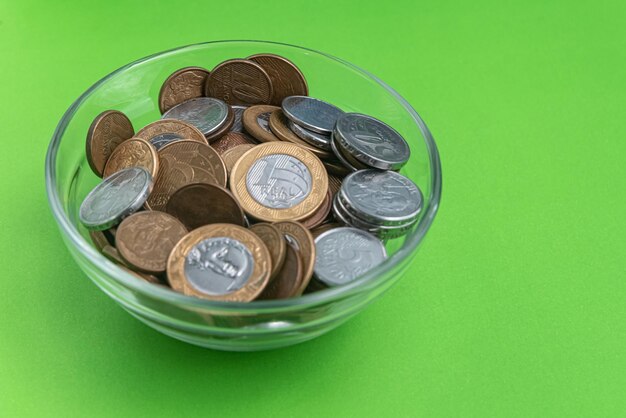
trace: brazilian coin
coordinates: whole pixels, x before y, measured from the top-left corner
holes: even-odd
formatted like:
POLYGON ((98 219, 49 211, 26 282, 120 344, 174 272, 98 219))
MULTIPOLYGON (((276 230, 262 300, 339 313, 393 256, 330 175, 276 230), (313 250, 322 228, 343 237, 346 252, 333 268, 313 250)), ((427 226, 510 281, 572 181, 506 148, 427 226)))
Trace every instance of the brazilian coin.
POLYGON ((116 148, 111 155, 105 166, 104 173, 104 178, 125 168, 137 166, 145 168, 154 179, 158 173, 159 163, 157 151, 153 145, 142 139, 136 138, 132 138, 125 141, 116 148))
POLYGON ((270 115, 270 127, 273 133, 282 141, 289 142, 299 146, 313 153, 320 158, 326 160, 334 157, 332 153, 325 150, 322 150, 309 144, 298 137, 288 126, 288 120, 279 108, 270 115))
POLYGON ((237 145, 232 148, 228 149, 221 155, 229 175, 236 162, 249 150, 256 146, 252 144, 243 144, 241 145, 237 145))
POLYGON ((354 172, 359 170, 359 168, 355 167, 345 156, 339 147, 339 146, 334 138, 335 137, 331 137, 331 141, 330 145, 334 155, 341 164, 350 172, 354 172))
POLYGON ((319 226, 315 228, 310 231, 314 239, 318 236, 327 231, 336 228, 341 227, 341 224, 333 222, 331 223, 327 223, 319 226))
POLYGON ((316 249, 313 237, 309 230, 300 223, 288 221, 289 222, 278 222, 274 224, 285 236, 287 242, 291 244, 297 249, 303 264, 303 273, 300 281, 297 286, 297 291, 291 296, 296 296, 301 294, 307 286, 313 274, 316 253, 316 249))
POLYGON ((281 231, 277 229, 274 225, 267 223, 258 223, 251 226, 249 229, 260 237, 266 245, 270 253, 272 261, 272 270, 270 279, 271 281, 282 268, 285 257, 286 245, 287 247, 286 241, 281 231))
POLYGON ((166 212, 172 215, 181 221, 186 227, 190 231, 205 225, 217 223, 227 223, 245 226, 245 217, 243 211, 238 203, 229 191, 221 187, 212 184, 202 183, 195 183, 183 186, 172 194, 166 206, 166 212))
POLYGON ((122 219, 140 209, 147 199, 153 184, 152 177, 148 171, 140 167, 130 167, 117 172, 106 178, 89 193, 82 203, 79 212, 79 219, 86 228, 96 230, 103 230, 119 223, 122 219))
POLYGON ((133 268, 145 272, 157 274, 165 272, 167 259, 171 251, 176 244, 188 231, 179 220, 169 214, 157 211, 145 211, 133 214, 122 221, 118 228, 116 236, 116 247, 120 255, 126 263, 133 268))
POLYGON ((298 296, 302 293, 299 289, 303 279, 303 265, 301 256, 293 244, 287 243, 285 247, 285 255, 283 264, 272 280, 268 284, 258 298, 260 300, 284 299, 298 296))
POLYGON ((231 128, 231 131, 238 132, 243 132, 243 122, 242 120, 244 111, 249 107, 245 106, 235 105, 230 107, 232 108, 234 115, 234 122, 231 128))
POLYGON ((330 151, 331 149, 330 143, 331 139, 331 135, 326 135, 320 134, 316 132, 310 131, 304 128, 290 120, 288 120, 288 125, 291 130, 301 139, 313 146, 325 150, 330 151))
POLYGON ((271 269, 271 259, 269 251, 261 239, 251 231, 240 226, 228 224, 211 224, 191 231, 176 244, 169 257, 167 265, 167 275, 169 283, 174 290, 189 295, 211 300, 245 302, 255 299, 263 290, 269 281, 271 269))
POLYGON ((221 100, 210 97, 201 97, 188 100, 173 107, 162 115, 162 119, 172 119, 181 120, 189 123, 193 125, 207 137, 220 130, 228 122, 230 113, 232 112, 228 105, 221 100))
POLYGON ((124 271, 135 277, 150 283, 160 285, 164 285, 155 275, 134 271, 127 266, 125 262, 120 255, 118 250, 114 246, 108 245, 101 250, 102 254, 124 271))
POLYGON ((366 115, 355 113, 345 113, 338 118, 333 133, 333 138, 340 145, 339 149, 345 151, 344 155, 353 157, 361 163, 367 166, 384 170, 398 170, 410 159, 410 149, 406 141, 398 132, 382 121, 366 115))
POLYGON ((328 216, 331 211, 333 203, 333 195, 329 189, 323 203, 322 204, 313 215, 301 221, 302 225, 308 229, 312 229, 317 227, 321 225, 326 220, 328 216))
POLYGON ((210 144, 221 157, 224 153, 230 149, 240 145, 253 145, 256 143, 247 134, 239 132, 228 132, 220 138, 210 144))
POLYGON ((226 122, 222 126, 221 128, 210 135, 206 137, 211 144, 218 140, 228 133, 231 129, 234 123, 235 119, 235 113, 230 106, 226 122))
POLYGON ((354 228, 342 227, 330 230, 320 235, 315 239, 316 253, 314 272, 316 279, 330 287, 345 285, 353 281, 385 260, 386 252, 382 242, 374 236, 364 231, 354 228))
POLYGON ((258 104, 267 104, 271 101, 273 92, 272 85, 268 74, 261 66, 249 60, 233 59, 221 63, 213 69, 207 81, 205 94, 206 96, 220 99, 231 105, 241 105, 248 106, 258 104))
POLYGON ((294 63, 283 57, 272 54, 257 54, 246 58, 260 65, 269 75, 273 88, 273 98, 271 104, 280 106, 284 98, 296 95, 308 96, 308 88, 307 83, 303 74, 294 63))
POLYGON ((159 93, 158 101, 161 114, 167 111, 173 107, 183 102, 193 98, 202 97, 204 94, 204 87, 210 73, 206 69, 199 67, 185 67, 174 72, 164 82, 159 93))
POLYGON ((243 118, 243 125, 246 132, 247 132, 260 142, 266 142, 279 141, 280 139, 274 135, 269 126, 269 121, 271 113, 280 109, 279 107, 267 105, 256 105, 248 108, 244 111, 243 118))
POLYGON ((337 107, 321 100, 306 96, 291 96, 284 99, 282 103, 282 109, 286 117, 295 123, 307 129, 321 134, 330 135, 338 119, 344 112, 337 107))
POLYGON ((119 111, 113 110, 107 110, 98 115, 92 123, 88 131, 86 143, 86 150, 87 160, 94 173, 102 178, 105 165, 113 151, 117 146, 134 135, 134 130, 131 122, 126 115, 119 111))
POLYGON ((161 119, 146 126, 137 133, 135 137, 143 139, 149 142, 158 150, 171 143, 181 140, 191 140, 202 143, 208 144, 208 142, 202 133, 194 126, 188 123, 174 119, 161 119))

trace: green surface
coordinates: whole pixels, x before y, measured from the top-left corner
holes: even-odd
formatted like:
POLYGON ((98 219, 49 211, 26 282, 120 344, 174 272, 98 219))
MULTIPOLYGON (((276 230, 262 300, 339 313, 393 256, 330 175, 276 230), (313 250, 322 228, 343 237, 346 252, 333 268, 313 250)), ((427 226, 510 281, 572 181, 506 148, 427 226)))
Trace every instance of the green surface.
POLYGON ((0 110, 2 141, 0 156, 0 251, 3 261, 0 288, 0 416, 440 416, 626 416, 626 244, 626 126, 625 122, 626 8, 623 2, 532 1, 509 6, 497 1, 353 4, 334 2, 209 2, 39 2, 0 2, 0 110), (64 247, 46 202, 43 177, 44 154, 55 125, 69 104, 97 79, 127 62, 157 51, 200 41, 233 38, 268 39, 312 47, 346 59, 368 69, 397 89, 422 115, 438 142, 444 169, 444 195, 438 218, 407 276, 383 298, 346 325, 315 341, 279 351, 245 354, 213 352, 166 338, 133 319, 83 276, 64 247))

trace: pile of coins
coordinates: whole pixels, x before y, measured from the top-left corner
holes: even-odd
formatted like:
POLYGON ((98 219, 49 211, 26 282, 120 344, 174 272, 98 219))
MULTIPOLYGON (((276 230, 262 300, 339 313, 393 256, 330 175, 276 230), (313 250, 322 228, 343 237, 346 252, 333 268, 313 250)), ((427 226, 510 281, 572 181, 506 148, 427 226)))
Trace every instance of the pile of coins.
POLYGON ((99 251, 138 278, 185 294, 211 300, 243 302, 289 298, 331 287, 346 285, 384 261, 387 255, 383 241, 405 235, 416 223, 424 200, 418 186, 397 172, 409 159, 409 146, 397 131, 372 116, 344 112, 332 104, 308 96, 308 85, 301 71, 288 59, 273 54, 262 54, 222 62, 210 71, 197 66, 179 69, 165 79, 157 101, 162 117, 136 132, 129 118, 118 110, 108 110, 97 116, 87 132, 87 160, 93 172, 103 179, 82 202, 79 217, 99 251))

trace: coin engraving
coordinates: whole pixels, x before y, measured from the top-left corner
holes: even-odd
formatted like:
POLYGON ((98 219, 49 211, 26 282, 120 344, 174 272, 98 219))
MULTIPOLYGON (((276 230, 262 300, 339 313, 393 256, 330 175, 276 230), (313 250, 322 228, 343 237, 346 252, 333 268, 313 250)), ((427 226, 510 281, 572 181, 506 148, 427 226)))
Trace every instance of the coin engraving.
POLYGON ((167 78, 163 84, 159 93, 159 108, 162 114, 177 105, 187 100, 203 96, 204 92, 204 87, 206 83, 209 73, 206 69, 198 67, 187 67, 176 71, 167 78))
POLYGON ((137 166, 142 167, 149 171, 154 178, 157 174, 159 165, 157 150, 149 143, 141 139, 130 139, 125 141, 116 148, 111 155, 105 166, 104 173, 104 178, 125 168, 137 166))
POLYGON ((269 75, 273 88, 273 92, 272 105, 280 106, 284 98, 291 96, 295 96, 300 95, 304 96, 308 95, 308 87, 304 76, 295 64, 283 57, 272 54, 259 54, 248 57, 248 59, 260 65, 269 75))
POLYGON ((272 97, 272 86, 268 75, 262 67, 251 61, 235 59, 223 62, 214 68, 208 79, 206 87, 206 96, 218 98, 231 105, 249 105, 269 103, 272 97))
POLYGON ((113 110, 109 110, 103 112, 96 117, 92 123, 88 131, 86 145, 86 150, 87 160, 91 168, 98 176, 102 177, 105 165, 115 148, 124 141, 130 138, 134 135, 134 130, 132 124, 126 115, 121 112, 113 110))

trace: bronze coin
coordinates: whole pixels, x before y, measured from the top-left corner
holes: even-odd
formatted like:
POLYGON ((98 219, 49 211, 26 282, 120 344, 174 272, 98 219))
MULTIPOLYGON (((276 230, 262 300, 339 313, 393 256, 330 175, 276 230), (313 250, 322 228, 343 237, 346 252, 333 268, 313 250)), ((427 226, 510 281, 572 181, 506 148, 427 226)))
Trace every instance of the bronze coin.
POLYGON ((171 143, 181 140, 191 140, 205 144, 209 144, 203 133, 194 126, 188 123, 174 119, 162 119, 149 124, 140 130, 134 137, 143 139, 151 143, 158 150, 171 143))
POLYGON ((313 274, 315 260, 316 254, 316 250, 313 237, 307 228, 298 222, 287 221, 285 222, 278 222, 274 224, 285 236, 288 242, 295 246, 298 251, 303 263, 303 274, 296 293, 292 296, 300 295, 307 286, 313 274))
POLYGON ((123 169, 134 166, 145 168, 151 174, 152 178, 156 178, 159 167, 159 159, 157 151, 153 145, 142 139, 136 138, 132 138, 125 141, 116 148, 111 155, 105 166, 104 173, 105 178, 123 169))
POLYGON ((165 273, 168 256, 174 247, 187 232, 185 227, 178 219, 164 212, 152 211, 144 211, 132 215, 122 221, 118 228, 116 235, 116 246, 122 259, 130 266, 141 271, 151 273, 165 273))
POLYGON ((332 207, 332 198, 333 196, 329 188, 325 199, 321 206, 317 210, 314 214, 307 218, 301 221, 302 225, 309 229, 312 229, 316 227, 321 225, 326 219, 331 211, 332 207))
POLYGON ((268 104, 272 99, 273 91, 271 82, 268 74, 262 67, 252 61, 239 59, 231 59, 223 62, 216 66, 211 72, 207 81, 206 88, 206 96, 220 99, 231 105, 244 105, 248 106, 258 104, 268 104))
POLYGON ((163 285, 159 278, 151 274, 144 273, 135 271, 131 269, 127 266, 125 262, 120 255, 118 250, 114 246, 108 245, 102 249, 103 255, 116 264, 122 269, 132 275, 140 279, 154 284, 163 285))
POLYGON ((228 106, 229 110, 228 111, 227 117, 221 126, 217 130, 206 137, 207 141, 211 143, 218 140, 222 137, 228 132, 229 132, 234 123, 235 119, 235 114, 232 107, 228 106))
POLYGON ((329 159, 333 157, 331 153, 329 152, 310 145, 297 136, 288 126, 286 117, 281 109, 278 109, 271 113, 269 124, 272 131, 280 140, 292 143, 301 147, 315 154, 321 159, 329 159))
POLYGON ((177 291, 189 295, 210 300, 245 302, 255 299, 263 290, 269 281, 271 269, 271 259, 269 251, 261 239, 251 231, 240 226, 229 224, 211 224, 191 231, 178 242, 170 254, 167 265, 167 278, 172 288, 177 291))
POLYGON ((150 209, 164 211, 171 195, 184 185, 195 183, 211 183, 222 187, 226 187, 227 175, 225 165, 215 150, 208 145, 199 142, 188 140, 181 140, 167 145, 158 152, 160 160, 160 168, 152 191, 146 203, 146 207, 150 209))
POLYGON ((193 98, 203 97, 205 85, 209 75, 209 71, 200 67, 185 67, 174 72, 167 78, 160 89, 158 102, 161 115, 176 105, 193 98))
POLYGON ((260 142, 265 142, 280 141, 280 139, 270 130, 269 121, 271 113, 280 109, 279 107, 267 105, 257 105, 247 108, 244 112, 242 121, 245 131, 247 132, 260 142))
POLYGON ((281 269, 285 258, 285 253, 287 244, 282 232, 273 225, 268 223, 258 223, 248 228, 261 238, 269 250, 272 261, 272 271, 270 277, 271 281, 281 269))
POLYGON ((340 189, 343 181, 342 178, 340 178, 334 175, 329 174, 328 177, 329 190, 331 191, 333 198, 336 194, 340 189))
POLYGON ((281 106, 283 99, 289 96, 308 96, 308 86, 305 77, 295 64, 283 57, 273 54, 257 54, 246 58, 260 65, 269 74, 273 89, 273 96, 271 104, 281 106))
POLYGON ((216 141, 211 143, 211 145, 216 151, 221 157, 227 150, 239 145, 254 145, 254 141, 250 137, 244 133, 236 132, 231 131, 224 135, 216 141))
POLYGON ((303 272, 303 268, 302 257, 292 244, 286 243, 285 256, 283 265, 275 277, 271 280, 257 299, 261 300, 284 299, 298 296, 302 293, 299 288, 302 282, 303 272))
POLYGON ((205 225, 217 223, 227 223, 245 226, 245 217, 243 211, 238 203, 229 191, 221 187, 211 184, 203 183, 187 184, 174 192, 167 203, 166 212, 172 215, 181 221, 186 227, 190 231, 205 225))
POLYGON ((221 155, 226 167, 228 175, 230 173, 235 164, 244 153, 256 146, 252 144, 243 144, 241 145, 237 145, 232 148, 228 149, 221 155))
POLYGON ((115 148, 124 141, 130 138, 134 135, 134 130, 131 122, 126 115, 119 111, 113 110, 108 110, 101 113, 95 118, 90 127, 87 134, 86 145, 86 154, 89 165, 94 173, 102 178, 106 163, 115 148))

